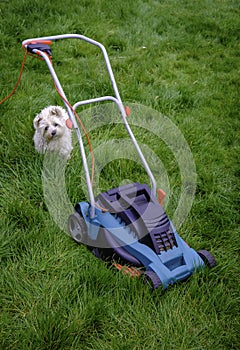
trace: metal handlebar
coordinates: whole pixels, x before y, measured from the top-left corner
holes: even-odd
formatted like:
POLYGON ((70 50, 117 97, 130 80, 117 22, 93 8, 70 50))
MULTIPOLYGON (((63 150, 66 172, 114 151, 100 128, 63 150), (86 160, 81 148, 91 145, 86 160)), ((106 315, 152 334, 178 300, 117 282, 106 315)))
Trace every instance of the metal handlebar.
POLYGON ((127 120, 127 115, 120 96, 115 79, 107 52, 104 46, 100 43, 83 35, 75 34, 62 34, 64 35, 59 35, 35 38, 27 39, 22 42, 22 46, 26 49, 41 56, 45 60, 53 79, 60 93, 74 127, 76 131, 83 163, 90 200, 91 205, 90 214, 92 219, 95 215, 95 202, 86 156, 82 139, 75 116, 72 110, 58 78, 53 67, 49 56, 51 56, 51 51, 49 47, 46 47, 53 41, 64 39, 79 39, 87 42, 100 48, 102 52, 113 89, 115 97, 111 96, 105 96, 78 102, 73 105, 73 110, 75 110, 78 106, 103 101, 110 100, 116 103, 119 109, 127 131, 135 147, 145 169, 150 179, 152 187, 152 193, 156 196, 156 181, 140 148, 127 120))

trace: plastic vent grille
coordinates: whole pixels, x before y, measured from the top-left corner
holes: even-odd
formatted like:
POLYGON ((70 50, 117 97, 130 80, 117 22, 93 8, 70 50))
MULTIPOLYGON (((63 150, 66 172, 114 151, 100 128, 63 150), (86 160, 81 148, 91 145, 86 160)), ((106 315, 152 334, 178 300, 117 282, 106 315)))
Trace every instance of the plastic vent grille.
POLYGON ((160 252, 160 253, 164 251, 168 251, 169 249, 173 249, 174 245, 175 246, 177 247, 177 243, 173 232, 169 229, 170 230, 160 233, 154 233, 154 237, 160 252))

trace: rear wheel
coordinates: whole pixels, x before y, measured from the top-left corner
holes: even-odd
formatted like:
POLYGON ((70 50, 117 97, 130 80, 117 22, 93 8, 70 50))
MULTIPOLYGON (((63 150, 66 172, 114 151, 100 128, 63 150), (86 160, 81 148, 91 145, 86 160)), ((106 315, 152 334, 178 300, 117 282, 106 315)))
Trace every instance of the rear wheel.
POLYGON ((157 274, 153 271, 145 271, 143 275, 144 277, 145 282, 153 289, 156 289, 160 287, 161 285, 162 287, 162 283, 160 279, 157 274))
POLYGON ((207 266, 211 268, 215 266, 216 265, 216 261, 214 257, 211 253, 206 250, 201 250, 197 251, 198 254, 202 259, 207 266))
POLYGON ((74 212, 76 213, 70 215, 68 219, 68 229, 70 234, 74 241, 75 241, 80 244, 82 243, 85 244, 87 243, 87 227, 85 222, 82 216, 77 212, 74 212))

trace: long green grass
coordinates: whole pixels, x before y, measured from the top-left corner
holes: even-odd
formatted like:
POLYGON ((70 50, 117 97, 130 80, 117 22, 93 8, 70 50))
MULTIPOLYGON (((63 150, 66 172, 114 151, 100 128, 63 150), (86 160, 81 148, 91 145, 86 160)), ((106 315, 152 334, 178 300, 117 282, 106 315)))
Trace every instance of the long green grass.
MULTIPOLYGON (((0 128, 0 204, 1 208, 0 245, 1 274, 0 279, 0 349, 92 349, 141 350, 150 349, 202 350, 239 349, 239 296, 239 232, 239 102, 240 80, 239 61, 240 3, 233 0, 172 1, 135 0, 78 1, 8 0, 0 2, 0 37, 1 49, 0 100, 9 94, 17 80, 23 57, 21 43, 23 39, 67 33, 84 34, 104 44, 109 54, 122 99, 131 103, 139 103, 167 116, 181 131, 188 143, 195 161, 197 173, 197 185, 193 207, 187 219, 179 230, 180 235, 196 250, 206 248, 214 254, 218 265, 212 269, 205 269, 193 275, 188 281, 171 287, 165 292, 160 290, 152 291, 140 279, 133 279, 107 267, 82 246, 76 245, 54 222, 45 203, 41 179, 44 158, 34 151, 32 118, 46 105, 62 103, 54 88, 50 75, 44 63, 28 56, 20 86, 11 99, 1 105, 0 128)), ((53 61, 70 102, 111 93, 111 87, 98 53, 94 48, 71 41, 53 44, 53 61)), ((181 184, 179 170, 171 152, 156 136, 134 126, 136 137, 156 152, 167 170, 171 187, 177 198, 181 184)), ((99 187, 103 190, 116 186, 124 179, 137 180, 146 178, 141 167, 124 159, 111 162, 102 170, 99 187)), ((81 165, 79 153, 76 147, 66 170, 66 183, 72 203, 85 199, 80 181, 81 165)), ((123 131, 120 125, 95 129, 91 135, 93 141, 122 137, 123 131)))

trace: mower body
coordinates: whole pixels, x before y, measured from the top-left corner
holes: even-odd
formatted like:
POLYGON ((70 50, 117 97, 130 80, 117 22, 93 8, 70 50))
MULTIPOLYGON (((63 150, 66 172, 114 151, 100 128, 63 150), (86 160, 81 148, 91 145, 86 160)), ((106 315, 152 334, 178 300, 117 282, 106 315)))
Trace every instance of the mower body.
POLYGON ((108 260, 117 262, 138 268, 142 273, 148 276, 151 280, 153 287, 156 288, 162 285, 165 289, 169 285, 179 281, 187 279, 195 270, 204 267, 204 262, 197 252, 188 246, 186 242, 180 237, 164 210, 146 184, 133 183, 110 190, 100 194, 96 199, 96 206, 100 208, 96 210, 96 216, 91 219, 90 210, 90 204, 86 202, 81 202, 77 204, 75 208, 78 215, 83 218, 86 227, 81 229, 83 233, 80 239, 92 252, 96 256, 104 260, 108 260))

